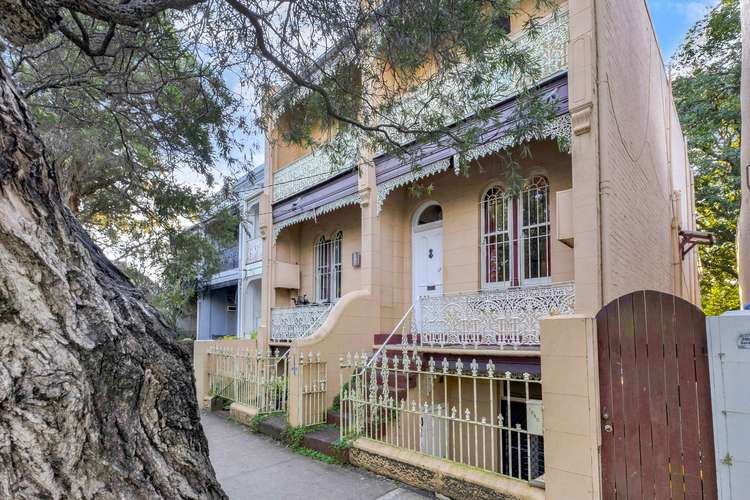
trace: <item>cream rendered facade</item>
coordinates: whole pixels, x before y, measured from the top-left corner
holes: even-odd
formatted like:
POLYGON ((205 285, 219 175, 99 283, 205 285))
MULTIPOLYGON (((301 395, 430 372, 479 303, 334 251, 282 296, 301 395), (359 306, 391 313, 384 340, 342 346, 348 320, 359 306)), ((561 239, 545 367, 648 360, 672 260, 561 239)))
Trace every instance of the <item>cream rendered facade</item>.
MULTIPOLYGON (((645 2, 574 0, 560 4, 566 14, 569 38, 566 69, 571 152, 560 152, 553 140, 535 141, 532 159, 522 162, 522 175, 544 174, 549 183, 551 281, 575 283, 575 313, 593 315, 608 301, 636 289, 652 289, 671 293, 699 303, 696 251, 681 257, 678 230, 694 230, 693 185, 685 145, 671 97, 670 88, 645 2), (620 41, 627 38, 629 50, 623 51, 620 41)), ((260 333, 270 339, 271 309, 292 306, 291 298, 302 295, 314 301, 314 248, 316 239, 341 231, 343 235, 341 255, 341 295, 324 327, 304 341, 324 340, 323 330, 344 328, 332 319, 346 316, 347 295, 363 294, 371 304, 366 322, 356 321, 361 342, 340 345, 340 351, 371 348, 373 335, 390 332, 412 303, 412 219, 418 207, 427 201, 439 202, 443 210, 443 289, 446 294, 482 290, 479 242, 481 193, 494 181, 505 182, 491 154, 473 163, 469 177, 456 177, 448 168, 424 179, 435 187, 431 195, 418 198, 408 195, 408 182, 384 194, 371 153, 358 150, 357 163, 364 166, 357 180, 356 192, 340 199, 341 207, 304 213, 297 223, 274 224, 275 176, 311 154, 298 147, 268 141, 266 153, 266 174, 261 226, 265 238, 264 267, 266 271, 260 333), (361 266, 352 266, 353 253, 361 255, 361 266)))
MULTIPOLYGON (((569 151, 560 151, 553 135, 532 141, 533 158, 521 162, 522 177, 543 176, 549 185, 549 284, 573 284, 575 297, 574 313, 542 321, 541 348, 529 354, 541 362, 545 383, 543 388, 548 498, 596 498, 598 490, 598 388, 592 318, 607 302, 631 291, 649 289, 670 293, 699 304, 697 251, 681 255, 679 230, 695 230, 693 179, 667 76, 645 0, 571 0, 560 3, 565 20, 564 67, 549 80, 564 78, 567 108, 562 116, 568 120, 569 151), (555 455, 554 449, 567 450, 563 455, 555 455)), ((267 140, 264 190, 260 208, 264 274, 259 338, 262 345, 289 345, 293 357, 312 350, 328 361, 328 403, 338 393, 338 361, 345 352, 372 352, 375 336, 390 333, 413 304, 414 219, 427 204, 436 203, 442 208, 442 294, 479 293, 483 287, 480 241, 482 196, 490 186, 507 182, 497 160, 490 152, 474 161, 468 177, 454 175, 449 163, 419 175, 434 186, 432 193, 415 199, 407 187, 416 178, 403 173, 399 180, 383 181, 378 155, 359 149, 355 161, 363 167, 352 186, 342 187, 338 198, 280 221, 275 217, 285 200, 302 199, 312 190, 342 186, 341 167, 328 165, 307 150, 267 140), (313 302, 319 294, 316 243, 334 238, 341 233, 339 252, 340 280, 333 303, 299 310, 301 316, 316 320, 305 324, 297 338, 273 342, 275 314, 294 314, 293 297, 304 297, 313 302), (298 186, 298 191, 274 192, 287 185, 296 164, 302 173, 317 170, 321 182, 298 186)), ((486 347, 478 352, 456 349, 456 353, 488 354, 486 347)), ((518 30, 521 22, 513 19, 511 30, 518 30)), ((290 421, 294 421, 294 407, 290 406, 290 421)), ((290 400, 295 400, 294 388, 290 387, 290 400)))

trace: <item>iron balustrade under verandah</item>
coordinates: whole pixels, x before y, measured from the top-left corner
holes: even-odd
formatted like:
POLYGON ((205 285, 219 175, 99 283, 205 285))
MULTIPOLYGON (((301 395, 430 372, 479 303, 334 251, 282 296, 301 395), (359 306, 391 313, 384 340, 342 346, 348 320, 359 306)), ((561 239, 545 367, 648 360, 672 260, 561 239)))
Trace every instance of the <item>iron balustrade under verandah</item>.
POLYGON ((301 354, 290 359, 287 353, 282 354, 279 350, 262 352, 224 348, 219 348, 208 351, 208 361, 209 395, 218 397, 253 408, 260 414, 287 413, 289 409, 289 387, 292 383, 297 388, 295 403, 299 406, 300 424, 306 426, 324 423, 326 414, 327 364, 320 359, 320 354, 301 354))
POLYGON ((410 346, 449 347, 453 346, 478 348, 483 347, 494 347, 515 349, 538 346, 540 342, 540 320, 546 316, 574 314, 575 287, 573 282, 563 282, 540 285, 525 286, 475 292, 426 296, 420 297, 402 322, 399 334, 405 347, 410 346))
POLYGON ((544 446, 542 418, 541 379, 529 374, 498 373, 492 360, 480 363, 474 360, 467 366, 459 359, 451 361, 444 357, 438 364, 431 356, 425 363, 420 355, 398 354, 389 358, 384 353, 372 359, 365 353, 346 356, 340 360, 341 437, 350 439, 364 438, 517 479, 536 482, 544 475, 544 446))
POLYGON ((290 343, 299 338, 303 338, 312 335, 325 321, 334 304, 310 304, 284 308, 272 308, 271 315, 271 329, 270 336, 271 342, 278 343, 290 343))

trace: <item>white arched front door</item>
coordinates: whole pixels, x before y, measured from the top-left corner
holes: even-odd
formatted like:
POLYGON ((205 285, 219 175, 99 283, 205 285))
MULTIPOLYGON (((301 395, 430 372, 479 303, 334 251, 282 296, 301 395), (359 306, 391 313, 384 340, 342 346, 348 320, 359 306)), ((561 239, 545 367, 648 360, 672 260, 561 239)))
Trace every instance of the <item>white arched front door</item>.
MULTIPOLYGON (((423 296, 438 295, 443 294, 443 278, 442 223, 443 219, 442 208, 437 203, 429 202, 421 207, 415 215, 412 225, 412 279, 413 303, 417 304, 418 298, 423 296)), ((418 326, 420 324, 421 316, 419 307, 414 307, 418 326)))

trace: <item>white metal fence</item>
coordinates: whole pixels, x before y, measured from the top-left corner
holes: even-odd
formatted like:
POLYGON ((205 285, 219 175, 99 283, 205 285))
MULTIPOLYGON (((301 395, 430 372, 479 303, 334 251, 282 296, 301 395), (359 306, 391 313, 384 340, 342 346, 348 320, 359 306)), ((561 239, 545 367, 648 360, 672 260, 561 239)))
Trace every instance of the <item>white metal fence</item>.
POLYGON ((296 339, 306 337, 313 334, 323 323, 332 309, 332 304, 319 305, 315 304, 313 305, 299 306, 288 308, 273 308, 271 314, 271 328, 270 337, 272 342, 290 343, 296 339))
POLYGON ((208 352, 208 361, 209 395, 216 396, 254 408, 261 414, 287 411, 287 358, 277 351, 257 352, 248 350, 242 351, 216 348, 208 352))
POLYGON ((480 364, 475 359, 467 366, 459 359, 453 361, 445 358, 437 364, 433 358, 423 362, 422 357, 397 356, 390 358, 383 356, 368 364, 367 354, 348 354, 340 363, 342 386, 341 395, 342 436, 366 438, 529 482, 544 474, 544 442, 542 432, 541 380, 528 374, 497 373, 492 360, 480 364))
POLYGON ((327 404, 326 398, 327 390, 327 362, 321 360, 320 353, 314 355, 309 352, 307 356, 302 354, 293 360, 291 374, 292 378, 297 384, 297 410, 299 414, 299 425, 308 426, 326 422, 327 404))

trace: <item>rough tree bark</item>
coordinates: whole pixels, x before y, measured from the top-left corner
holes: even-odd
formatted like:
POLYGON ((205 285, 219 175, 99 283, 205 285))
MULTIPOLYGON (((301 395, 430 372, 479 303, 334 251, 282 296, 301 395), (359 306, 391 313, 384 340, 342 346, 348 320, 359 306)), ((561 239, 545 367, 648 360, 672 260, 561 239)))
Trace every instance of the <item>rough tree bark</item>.
POLYGON ((740 157, 741 175, 741 204, 737 227, 737 257, 740 297, 740 307, 750 303, 750 148, 750 0, 740 0, 742 44, 741 79, 740 97, 741 109, 741 153, 740 157))
POLYGON ((173 332, 128 279, 97 249, 61 200, 53 166, 48 162, 28 111, 0 62, 0 498, 224 498, 211 465, 195 399, 190 355, 175 342, 173 332))

